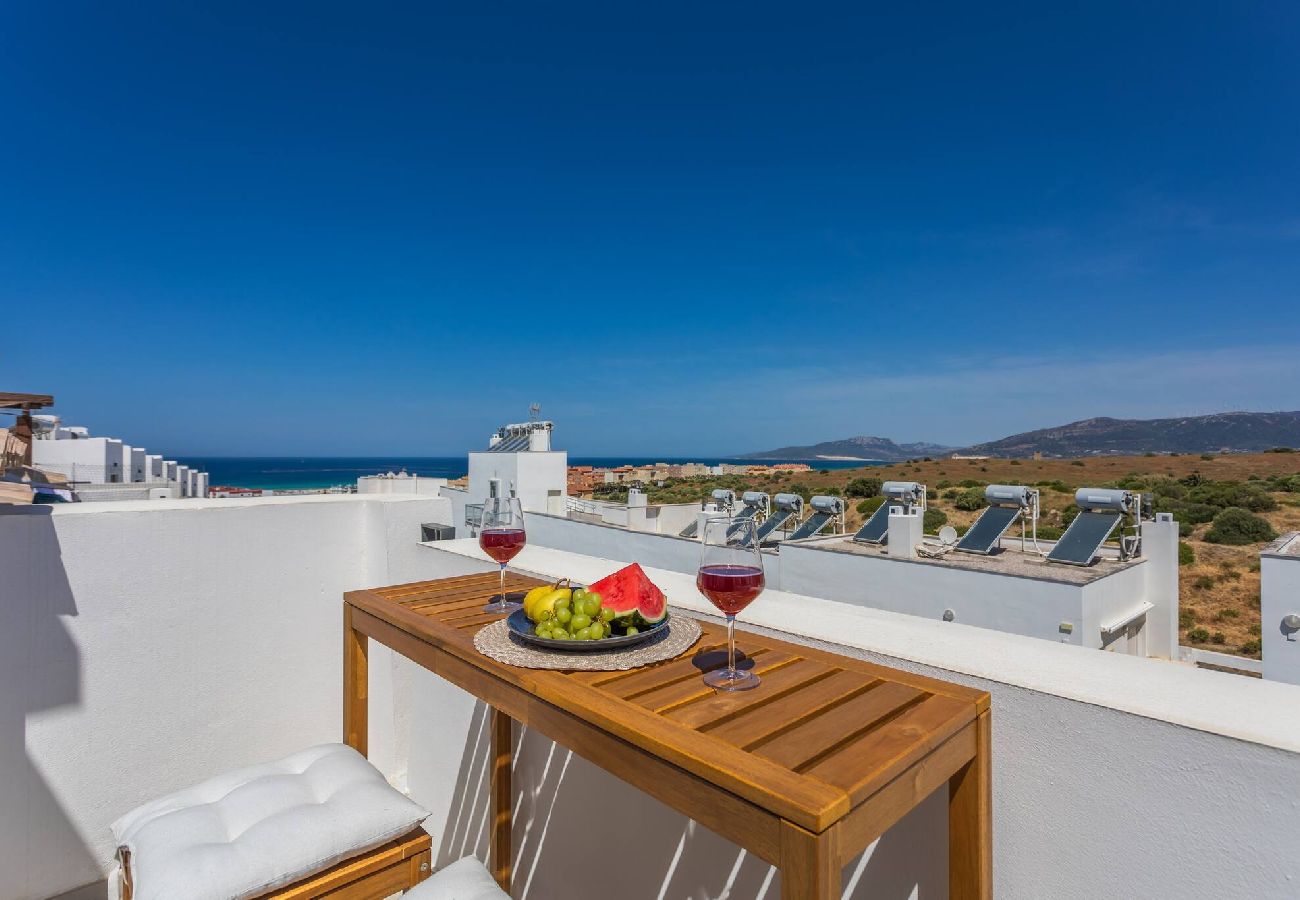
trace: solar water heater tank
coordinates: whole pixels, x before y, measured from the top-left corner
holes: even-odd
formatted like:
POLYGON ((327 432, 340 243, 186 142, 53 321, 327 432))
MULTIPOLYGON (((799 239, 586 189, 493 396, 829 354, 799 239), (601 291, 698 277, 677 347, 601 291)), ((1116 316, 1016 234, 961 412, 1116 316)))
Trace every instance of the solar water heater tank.
POLYGON ((802 496, 790 493, 777 493, 773 499, 774 504, 779 509, 787 511, 801 512, 804 504, 802 496))
POLYGON ((723 505, 730 506, 734 504, 735 499, 735 495, 733 491, 729 489, 714 489, 711 495, 713 500, 718 503, 723 505))
POLYGON ((745 505, 757 507, 766 510, 770 505, 770 499, 768 494, 764 492, 752 491, 747 491, 742 494, 742 500, 745 505))
POLYGON ((834 496, 819 495, 811 497, 810 504, 815 511, 834 515, 842 515, 844 510, 844 503, 842 498, 834 496))
POLYGON ((1002 485, 992 484, 986 487, 985 498, 990 505, 1005 506, 1018 506, 1024 508, 1030 506, 1030 488, 1023 486, 1002 485))
POLYGON ((882 494, 890 500, 915 502, 920 499, 923 486, 916 482, 886 481, 882 486, 882 494))
POLYGON ((1131 492, 1119 489, 1081 488, 1076 491, 1075 500, 1076 504, 1080 509, 1089 510, 1107 510, 1119 512, 1124 512, 1128 510, 1132 501, 1132 496, 1131 492))

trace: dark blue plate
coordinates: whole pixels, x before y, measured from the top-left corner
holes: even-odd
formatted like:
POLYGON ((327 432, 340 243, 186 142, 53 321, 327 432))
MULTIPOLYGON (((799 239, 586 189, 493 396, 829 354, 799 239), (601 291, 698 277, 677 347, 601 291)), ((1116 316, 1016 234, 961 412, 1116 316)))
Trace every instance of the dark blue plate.
POLYGON ((534 634, 534 624, 527 617, 523 609, 517 609, 509 615, 507 622, 510 633, 522 641, 536 646, 569 652, 588 652, 620 648, 637 645, 658 635, 667 627, 671 615, 666 616, 662 621, 634 635, 616 635, 596 640, 585 641, 544 639, 534 634))

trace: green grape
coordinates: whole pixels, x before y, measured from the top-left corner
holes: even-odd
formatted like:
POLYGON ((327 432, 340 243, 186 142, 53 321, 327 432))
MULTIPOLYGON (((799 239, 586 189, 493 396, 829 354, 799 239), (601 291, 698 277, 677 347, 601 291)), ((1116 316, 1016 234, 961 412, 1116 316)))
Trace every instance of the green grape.
POLYGON ((584 603, 589 593, 584 589, 579 588, 574 590, 572 595, 572 599, 575 605, 584 603))
POLYGON ((569 623, 570 630, 575 632, 579 630, 588 627, 591 623, 591 617, 582 611, 573 615, 569 623))
POLYGON ((573 614, 568 608, 557 608, 555 615, 555 618, 558 623, 562 625, 567 625, 570 621, 573 614))
POLYGON ((551 634, 552 639, 557 640, 571 640, 573 636, 563 630, 554 630, 551 634))
POLYGON ((603 602, 603 598, 599 593, 593 592, 588 592, 588 595, 596 599, 598 603, 603 602))
POLYGON ((591 639, 591 632, 589 627, 583 627, 574 632, 573 637, 574 639, 583 641, 591 639))
POLYGON ((597 616, 601 607, 600 599, 588 596, 583 603, 583 610, 587 616, 592 617, 597 616))
POLYGON ((639 633, 639 629, 635 626, 629 625, 626 630, 626 635, 635 635, 639 633))
POLYGON ((605 607, 601 607, 599 612, 600 619, 607 623, 611 621, 615 618, 616 614, 612 608, 605 607))
POLYGON ((606 636, 604 623, 598 620, 592 623, 589 628, 593 640, 600 640, 606 636))
POLYGON ((553 609, 557 612, 562 609, 571 609, 571 600, 567 597, 562 596, 554 602, 553 609))

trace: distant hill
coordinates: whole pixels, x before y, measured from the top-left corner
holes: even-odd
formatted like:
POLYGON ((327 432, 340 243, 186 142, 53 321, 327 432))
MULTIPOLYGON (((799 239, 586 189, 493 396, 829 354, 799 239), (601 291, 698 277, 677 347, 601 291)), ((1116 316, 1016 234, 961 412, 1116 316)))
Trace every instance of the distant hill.
POLYGON ((899 444, 889 439, 870 436, 859 436, 804 446, 793 446, 744 455, 740 458, 757 459, 802 459, 807 460, 837 458, 889 461, 899 461, 918 457, 942 455, 952 452, 953 448, 931 443, 913 443, 899 444))
MULTIPOLYGON (((1139 454, 1149 452, 1203 453, 1224 451, 1259 452, 1277 447, 1300 447, 1300 411, 1267 413, 1231 412, 1202 416, 1145 420, 1094 418, 1010 436, 959 450, 963 453, 1004 457, 1031 457, 1036 451, 1047 457, 1074 457, 1103 454, 1139 454)), ((842 458, 894 461, 946 455, 959 449, 926 442, 898 444, 887 438, 860 436, 810 445, 785 447, 742 456, 751 459, 797 459, 842 458)))
POLYGON ((1024 458, 1040 451, 1045 456, 1070 457, 1101 454, 1133 454, 1149 452, 1203 453, 1220 451, 1257 452, 1281 446, 1300 447, 1300 411, 1267 413, 1231 412, 1202 416, 1144 420, 1101 418, 1087 419, 1056 427, 1028 432, 972 446, 967 453, 1024 458))

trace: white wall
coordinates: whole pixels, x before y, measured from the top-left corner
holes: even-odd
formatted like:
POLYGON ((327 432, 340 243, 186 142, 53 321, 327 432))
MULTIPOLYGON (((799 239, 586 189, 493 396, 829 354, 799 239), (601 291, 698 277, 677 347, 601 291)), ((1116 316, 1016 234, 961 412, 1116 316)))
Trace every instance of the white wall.
MULTIPOLYGON (((1278 898, 1295 896, 1300 879, 1300 810, 1291 787, 1300 777, 1300 718, 1286 713, 1300 704, 1300 689, 1151 659, 1140 659, 768 590, 741 617, 748 627, 772 628, 829 649, 991 691, 993 720, 994 896, 1016 900, 1092 900, 1096 898, 1278 898)), ((535 735, 525 735, 516 768, 518 879, 532 883, 526 897, 617 897, 623 900, 681 897, 779 898, 770 868, 535 735), (645 851, 641 877, 615 880, 598 871, 590 894, 578 880, 584 870, 572 863, 574 834, 597 834, 607 844, 633 843, 645 851)), ((426 739, 412 743, 412 793, 447 823, 439 860, 485 849, 483 710, 458 692, 431 678, 416 684, 417 732, 427 722, 426 739), (449 728, 466 741, 444 739, 449 728)), ((844 872, 847 898, 943 898, 946 894, 946 806, 940 790, 844 872)), ((618 563, 529 545, 514 563, 546 577, 599 578, 618 563)), ((427 544, 445 575, 489 568, 472 540, 427 544)), ((650 569, 649 576, 667 592, 676 612, 710 610, 687 574, 650 569)))
MULTIPOLYGON (((114 853, 108 823, 139 803, 236 766, 264 761, 314 743, 340 739, 341 597, 349 589, 418 579, 433 571, 428 553, 417 545, 420 523, 448 515, 444 499, 337 495, 253 500, 144 501, 5 509, 0 515, 0 594, 5 620, 0 634, 0 899, 45 898, 102 878, 114 853)), ((394 713, 394 664, 382 653, 374 669, 376 758, 392 778, 403 779, 407 716, 394 713)))
POLYGON ((503 491, 508 491, 513 484, 525 512, 563 511, 563 499, 567 494, 567 452, 562 451, 503 453, 480 451, 468 453, 468 472, 469 478, 468 503, 478 503, 488 496, 488 483, 491 478, 500 478, 503 491), (554 509, 556 496, 559 502, 558 510, 554 509))
POLYGON ((1283 619, 1290 615, 1300 615, 1300 555, 1286 552, 1300 542, 1300 534, 1290 534, 1283 537, 1261 556, 1261 638, 1264 678, 1300 685, 1300 631, 1294 631, 1285 626, 1283 619))
POLYGON ((115 458, 120 472, 121 453, 119 442, 104 438, 87 438, 74 440, 64 440, 32 441, 33 466, 62 473, 81 481, 101 483, 108 480, 107 476, 113 469, 111 463, 115 458))

